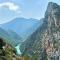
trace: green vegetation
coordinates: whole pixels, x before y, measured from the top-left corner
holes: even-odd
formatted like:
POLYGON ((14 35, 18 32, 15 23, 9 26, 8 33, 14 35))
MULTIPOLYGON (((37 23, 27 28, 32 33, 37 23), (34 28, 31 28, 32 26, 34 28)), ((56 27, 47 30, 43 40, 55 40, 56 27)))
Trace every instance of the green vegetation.
POLYGON ((39 55, 35 54, 31 56, 27 55, 29 54, 22 55, 24 56, 19 56, 15 54, 16 52, 14 48, 10 45, 4 42, 3 43, 3 39, 0 39, 0 60, 11 60, 15 59, 18 60, 24 60, 22 59, 27 60, 37 60, 38 56, 39 55))

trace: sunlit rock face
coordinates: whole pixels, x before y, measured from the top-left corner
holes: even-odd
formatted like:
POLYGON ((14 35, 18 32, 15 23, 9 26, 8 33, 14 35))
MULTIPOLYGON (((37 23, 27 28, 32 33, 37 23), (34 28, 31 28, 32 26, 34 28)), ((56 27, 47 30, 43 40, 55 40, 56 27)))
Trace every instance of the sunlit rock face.
MULTIPOLYGON (((46 43, 46 41, 49 41, 49 43, 46 44, 47 48, 46 48, 46 51, 49 51, 47 52, 48 58, 50 59, 50 57, 54 58, 55 55, 55 60, 57 59, 57 56, 59 58, 59 55, 60 55, 59 51, 60 52, 60 47, 59 47, 60 46, 60 6, 55 3, 50 2, 48 5, 47 9, 45 14, 45 17, 48 20, 48 28, 47 28, 47 32, 45 33, 46 35, 45 35, 45 39, 44 40, 47 40, 43 42, 46 43), (49 44, 51 44, 49 45, 49 44), (51 47, 49 48, 49 47, 51 47), (46 33, 47 33, 47 34, 46 33)), ((45 46, 45 45, 44 45, 45 46)))
MULTIPOLYGON (((55 3, 50 2, 48 5, 45 15, 45 16, 48 20, 48 25, 50 29, 51 26, 51 28, 53 27, 56 28, 54 27, 59 28, 60 27, 60 23, 59 25, 60 21, 60 6, 55 3)), ((56 29, 55 28, 55 30, 56 30, 56 29)))
MULTIPOLYGON (((47 55, 47 59, 51 59, 49 60, 53 59, 57 60, 55 59, 59 60, 60 50, 60 6, 55 3, 51 2, 49 2, 47 9, 45 13, 45 16, 43 20, 44 20, 44 22, 42 26, 40 27, 29 37, 28 38, 22 45, 22 49, 21 47, 22 50, 20 51, 25 52, 23 51, 27 52, 29 53, 27 54, 29 54, 31 53, 27 51, 30 51, 30 50, 33 51, 33 55, 34 54, 38 54, 38 58, 41 58, 39 59, 43 60, 43 58, 46 58, 46 55, 47 55), (46 53, 45 55, 43 52, 44 50, 46 53), (42 27, 42 28, 41 29, 41 27, 42 27), (38 53, 36 53, 36 52, 37 52, 38 53), (44 56, 45 56, 45 57, 44 57, 44 56)), ((24 54, 25 54, 26 53, 24 53, 24 54)))

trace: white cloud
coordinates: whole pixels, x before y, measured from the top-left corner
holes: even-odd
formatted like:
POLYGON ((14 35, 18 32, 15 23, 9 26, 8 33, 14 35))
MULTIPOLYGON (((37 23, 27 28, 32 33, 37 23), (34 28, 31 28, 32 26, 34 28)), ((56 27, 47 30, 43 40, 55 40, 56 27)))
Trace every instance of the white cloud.
POLYGON ((0 8, 3 7, 7 8, 12 11, 19 13, 21 13, 20 7, 17 5, 11 2, 3 2, 5 3, 0 3, 0 8))

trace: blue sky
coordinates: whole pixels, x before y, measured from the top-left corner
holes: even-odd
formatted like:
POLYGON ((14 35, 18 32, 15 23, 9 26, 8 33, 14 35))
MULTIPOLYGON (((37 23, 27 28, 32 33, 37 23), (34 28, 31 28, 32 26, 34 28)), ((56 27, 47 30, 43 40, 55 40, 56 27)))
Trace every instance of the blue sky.
POLYGON ((0 24, 7 22, 13 19, 14 18, 18 17, 31 18, 39 19, 39 20, 44 17, 44 14, 46 10, 48 3, 49 2, 55 2, 59 4, 60 6, 60 0, 0 0, 0 24))

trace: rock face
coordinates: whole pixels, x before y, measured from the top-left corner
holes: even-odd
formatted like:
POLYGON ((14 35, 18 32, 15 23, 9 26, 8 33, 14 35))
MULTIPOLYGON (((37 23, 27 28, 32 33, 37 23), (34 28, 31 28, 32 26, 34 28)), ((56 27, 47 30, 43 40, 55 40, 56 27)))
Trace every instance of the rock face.
POLYGON ((45 13, 45 18, 43 20, 44 22, 42 26, 41 26, 30 36, 28 38, 21 46, 21 50, 23 53, 24 54, 28 53, 26 54, 31 55, 35 54, 36 55, 37 54, 38 55, 38 59, 36 60, 59 60, 60 58, 60 6, 55 3, 51 2, 48 4, 48 5, 47 9, 45 13), (31 52, 32 52, 32 53, 31 54, 31 52))
POLYGON ((60 47, 60 6, 55 3, 50 2, 48 5, 47 10, 45 16, 45 17, 48 21, 48 27, 44 35, 44 40, 43 38, 44 42, 44 47, 46 50, 47 55, 49 59, 59 60, 59 57, 60 53, 59 55, 60 49, 59 45, 60 47))

